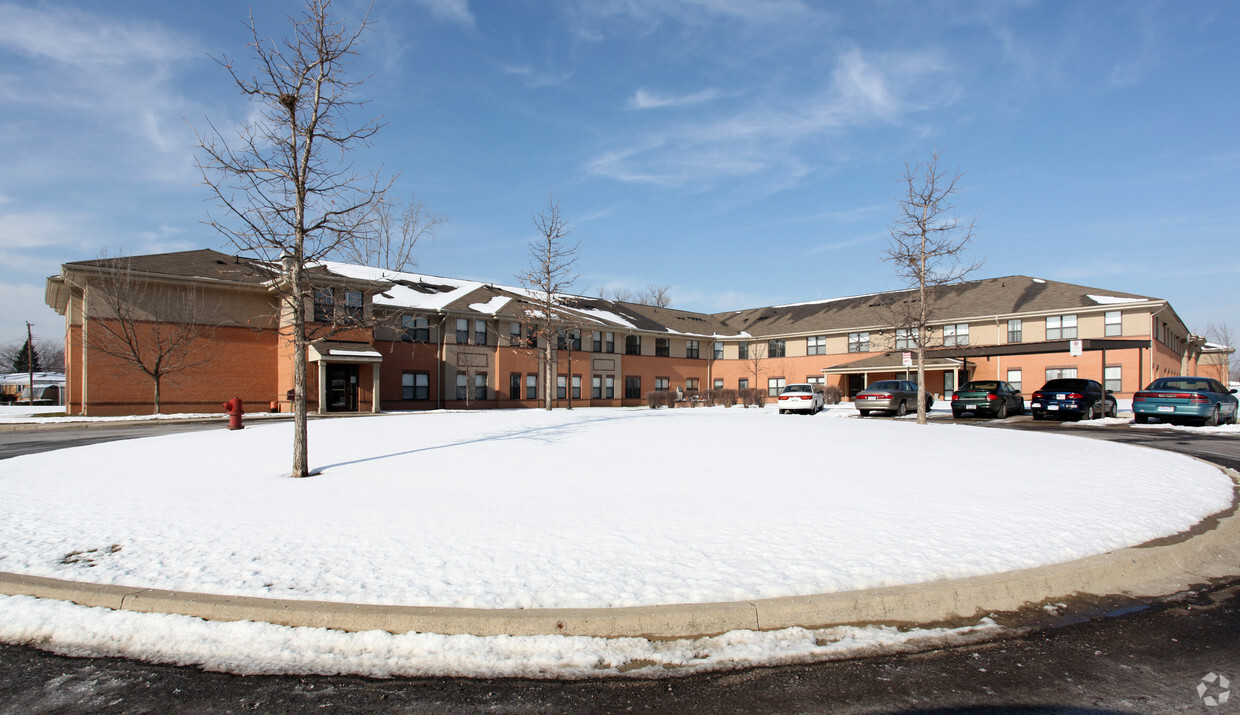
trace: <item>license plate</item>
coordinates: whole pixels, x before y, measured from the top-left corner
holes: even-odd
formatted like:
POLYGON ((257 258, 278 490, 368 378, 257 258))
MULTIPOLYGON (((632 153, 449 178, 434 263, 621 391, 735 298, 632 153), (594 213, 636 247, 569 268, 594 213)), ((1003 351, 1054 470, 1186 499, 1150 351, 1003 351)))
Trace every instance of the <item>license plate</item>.
POLYGON ((1059 410, 1059 406, 1055 404, 1049 404, 1051 405, 1047 405, 1046 409, 1051 411, 1055 411, 1059 410))
POLYGON ((1162 405, 1164 406, 1158 406, 1157 411, 1162 412, 1172 413, 1176 410, 1174 406, 1162 405))
POLYGON ((1062 400, 1066 398, 1066 394, 1058 394, 1056 398, 1057 399, 1062 400))

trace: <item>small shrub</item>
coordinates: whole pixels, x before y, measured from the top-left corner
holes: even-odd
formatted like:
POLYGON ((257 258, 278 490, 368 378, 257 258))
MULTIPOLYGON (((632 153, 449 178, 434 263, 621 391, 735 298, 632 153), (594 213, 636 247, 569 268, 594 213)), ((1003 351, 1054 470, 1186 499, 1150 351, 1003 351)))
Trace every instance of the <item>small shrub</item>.
POLYGON ((657 392, 661 397, 662 405, 670 408, 675 407, 676 401, 675 393, 669 390, 666 390, 657 392))
POLYGON ((842 400, 843 394, 841 388, 835 385, 832 385, 825 388, 824 391, 825 403, 829 405, 834 405, 839 404, 842 400))
POLYGON ((721 404, 725 407, 731 407, 737 404, 738 398, 737 391, 732 389, 724 389, 716 391, 718 403, 716 404, 721 404))
POLYGON ((659 391, 650 391, 645 394, 645 400, 648 407, 652 409, 658 408, 662 403, 659 391))

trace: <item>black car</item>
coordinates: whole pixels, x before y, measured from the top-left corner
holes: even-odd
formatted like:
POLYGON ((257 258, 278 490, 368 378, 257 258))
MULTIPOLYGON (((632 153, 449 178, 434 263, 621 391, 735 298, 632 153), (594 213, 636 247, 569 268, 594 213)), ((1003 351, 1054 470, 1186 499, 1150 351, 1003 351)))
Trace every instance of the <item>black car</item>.
POLYGON ((1031 395, 1029 406, 1034 420, 1041 420, 1050 417, 1064 417, 1078 420, 1083 419, 1093 419, 1104 416, 1115 417, 1117 413, 1117 402, 1110 391, 1104 390, 1101 384, 1093 380, 1074 378, 1060 378, 1049 381, 1031 395))
POLYGON ((1001 420, 1009 415, 1022 415, 1025 408, 1025 402, 1020 392, 1007 382, 995 380, 981 380, 967 382, 953 393, 951 400, 951 405, 954 418, 960 418, 965 412, 971 412, 976 416, 983 414, 989 414, 1001 420))

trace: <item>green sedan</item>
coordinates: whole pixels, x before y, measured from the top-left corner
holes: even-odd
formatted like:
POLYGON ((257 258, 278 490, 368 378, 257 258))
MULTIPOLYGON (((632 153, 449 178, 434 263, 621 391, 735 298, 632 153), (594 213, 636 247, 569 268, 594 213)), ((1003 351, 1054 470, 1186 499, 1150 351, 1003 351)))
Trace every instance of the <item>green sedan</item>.
POLYGON ((994 380, 968 381, 953 393, 951 404, 953 416, 959 419, 965 412, 971 412, 975 416, 987 414, 1002 420, 1010 414, 1023 414, 1025 407, 1023 396, 1010 383, 994 380))

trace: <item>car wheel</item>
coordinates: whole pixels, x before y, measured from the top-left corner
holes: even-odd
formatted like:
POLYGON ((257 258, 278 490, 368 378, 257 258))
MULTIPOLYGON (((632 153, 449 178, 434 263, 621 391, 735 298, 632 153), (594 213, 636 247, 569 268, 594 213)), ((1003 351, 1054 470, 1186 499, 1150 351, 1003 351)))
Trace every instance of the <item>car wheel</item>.
POLYGON ((1134 414, 1134 422, 1138 424, 1147 424, 1149 421, 1149 416, 1144 414, 1134 414))
POLYGON ((869 416, 870 412, 869 410, 859 410, 859 413, 861 417, 865 417, 869 416))
POLYGON ((1106 416, 1112 418, 1116 418, 1118 413, 1118 408, 1116 402, 1112 402, 1106 416))
POLYGON ((906 404, 903 400, 897 407, 894 412, 894 416, 899 417, 904 416, 907 412, 907 408, 906 404))
POLYGON ((1240 409, 1236 410, 1233 410, 1228 420, 1228 424, 1232 424, 1233 425, 1237 424, 1238 418, 1238 412, 1240 412, 1240 409))
POLYGON ((1219 423, 1219 409, 1216 404, 1209 417, 1204 420, 1203 426, 1217 426, 1219 423))
POLYGON ((1006 401, 1002 401, 997 409, 995 413, 995 419, 1005 419, 1007 416, 1007 405, 1006 401))
POLYGON ((1046 415, 1034 412, 1032 415, 1032 419, 1036 421, 1040 421, 1044 419, 1046 415))

